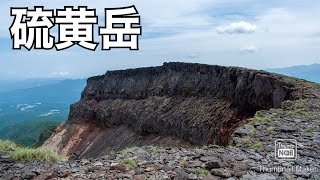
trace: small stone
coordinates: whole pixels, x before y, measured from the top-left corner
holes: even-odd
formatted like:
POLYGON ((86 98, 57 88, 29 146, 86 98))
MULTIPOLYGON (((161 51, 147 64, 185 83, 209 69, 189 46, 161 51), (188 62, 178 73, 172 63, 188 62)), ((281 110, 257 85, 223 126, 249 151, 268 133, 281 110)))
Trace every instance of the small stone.
POLYGON ((174 178, 174 180, 185 180, 189 178, 189 174, 182 170, 179 171, 175 173, 177 173, 177 174, 174 178))
POLYGON ((210 170, 215 168, 219 168, 223 167, 223 164, 221 160, 217 158, 213 158, 211 159, 204 164, 206 164, 206 168, 210 170))
POLYGON ((197 161, 189 161, 188 165, 186 166, 189 168, 194 168, 201 167, 202 163, 203 162, 197 161))
POLYGON ((197 176, 198 175, 193 174, 189 174, 188 180, 189 179, 190 180, 194 180, 198 179, 197 176))
POLYGON ((245 175, 247 172, 248 167, 247 166, 245 163, 239 162, 238 163, 234 163, 233 165, 233 169, 234 173, 233 175, 237 177, 239 177, 245 175))
POLYGON ((212 174, 223 178, 227 178, 231 177, 232 171, 228 170, 229 169, 225 169, 219 168, 221 169, 212 169, 211 172, 212 174))
POLYGON ((86 159, 83 159, 79 162, 83 165, 85 165, 90 163, 90 161, 86 159))
POLYGON ((125 166, 121 164, 117 163, 111 163, 110 168, 110 170, 117 170, 123 172, 127 172, 128 170, 129 169, 125 166))
POLYGON ((103 166, 103 163, 99 161, 98 161, 94 163, 93 162, 93 166, 103 166))
POLYGON ((32 179, 37 175, 33 172, 28 172, 23 175, 23 179, 32 179))
POLYGON ((77 167, 77 164, 73 163, 70 163, 70 167, 72 168, 77 167))
POLYGON ((145 180, 148 178, 144 175, 140 174, 141 175, 135 175, 134 178, 136 180, 145 180))
POLYGON ((255 129, 253 125, 248 125, 248 124, 243 126, 239 128, 238 128, 234 131, 234 135, 236 136, 243 137, 250 134, 250 132, 254 129, 255 129))
POLYGON ((2 158, 0 159, 10 159, 11 157, 6 155, 4 155, 0 157, 2 158))
POLYGON ((296 132, 298 129, 297 128, 293 126, 289 126, 280 124, 277 129, 278 131, 283 132, 296 132))
POLYGON ((66 178, 71 174, 69 172, 65 171, 59 171, 58 173, 58 177, 62 178, 66 178))
POLYGON ((150 172, 156 170, 152 167, 147 167, 145 170, 145 172, 150 172))
POLYGON ((18 163, 13 166, 14 167, 19 168, 20 169, 24 167, 25 167, 25 165, 20 163, 18 163))
POLYGON ((118 175, 117 173, 117 178, 126 179, 124 178, 131 179, 132 179, 132 176, 128 174, 120 173, 118 175))

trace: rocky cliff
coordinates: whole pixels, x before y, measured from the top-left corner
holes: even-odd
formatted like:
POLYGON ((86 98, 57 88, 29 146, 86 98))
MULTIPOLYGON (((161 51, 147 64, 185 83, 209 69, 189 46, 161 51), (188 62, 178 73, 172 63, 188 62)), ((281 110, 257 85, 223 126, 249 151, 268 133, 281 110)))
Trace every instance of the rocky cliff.
POLYGON ((107 72, 105 75, 89 78, 86 87, 82 93, 81 100, 71 106, 69 119, 57 129, 55 134, 45 143, 44 147, 53 147, 63 155, 68 157, 72 155, 83 156, 96 156, 106 151, 134 145, 162 144, 167 145, 184 145, 182 146, 213 144, 227 146, 231 141, 233 132, 240 125, 245 124, 247 119, 251 117, 259 110, 266 110, 272 108, 279 108, 282 103, 287 100, 294 100, 310 96, 313 84, 279 75, 265 72, 235 67, 224 67, 200 64, 182 63, 166 63, 161 66, 107 72))

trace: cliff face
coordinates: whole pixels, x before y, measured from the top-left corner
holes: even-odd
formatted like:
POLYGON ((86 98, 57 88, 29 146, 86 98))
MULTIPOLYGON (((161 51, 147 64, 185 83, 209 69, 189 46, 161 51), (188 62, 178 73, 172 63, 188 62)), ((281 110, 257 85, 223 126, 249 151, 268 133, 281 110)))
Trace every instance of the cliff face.
POLYGON ((55 135, 46 142, 45 147, 54 147, 64 155, 69 156, 74 153, 81 156, 97 155, 112 147, 119 148, 134 144, 176 144, 187 142, 197 145, 210 144, 228 145, 235 128, 244 123, 247 118, 252 117, 257 110, 279 108, 283 101, 298 99, 307 94, 308 88, 304 88, 307 83, 282 76, 265 72, 233 67, 226 67, 185 63, 166 63, 162 66, 108 72, 104 75, 89 78, 86 87, 82 93, 81 100, 71 106, 69 120, 58 129, 55 135))

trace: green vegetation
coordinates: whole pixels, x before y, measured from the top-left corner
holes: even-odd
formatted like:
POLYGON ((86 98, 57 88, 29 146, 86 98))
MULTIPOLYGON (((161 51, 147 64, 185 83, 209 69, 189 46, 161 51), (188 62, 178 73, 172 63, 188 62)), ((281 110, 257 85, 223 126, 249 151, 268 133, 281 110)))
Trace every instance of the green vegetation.
POLYGON ((267 131, 270 132, 274 131, 276 127, 272 126, 271 126, 267 128, 267 131))
POLYGON ((257 130, 256 129, 252 129, 250 132, 251 135, 255 135, 257 132, 257 130))
POLYGON ((271 122, 271 119, 267 117, 262 117, 256 116, 256 117, 249 119, 251 120, 249 124, 253 125, 257 123, 267 123, 271 122))
POLYGON ((263 145, 262 142, 258 141, 256 142, 254 142, 251 146, 251 148, 258 149, 260 149, 262 146, 263 145))
POLYGON ((60 156, 54 151, 49 149, 36 148, 38 149, 26 148, 19 148, 19 149, 10 153, 11 157, 13 160, 30 161, 36 160, 43 161, 51 161, 55 162, 59 160, 60 160, 60 156))
POLYGON ((288 112, 289 115, 299 115, 300 114, 304 115, 306 111, 306 109, 304 108, 299 108, 288 112))
POLYGON ((51 161, 55 162, 61 159, 59 155, 54 151, 49 149, 36 148, 26 148, 16 144, 8 140, 0 140, 0 152, 10 155, 13 160, 22 161, 32 161, 36 160, 43 161, 51 161))
POLYGON ((233 149, 237 147, 236 146, 233 142, 232 144, 229 144, 228 147, 229 149, 233 149))
POLYGON ((0 139, 8 139, 16 143, 20 144, 24 146, 28 146, 39 147, 46 139, 46 138, 50 137, 56 127, 63 122, 63 119, 62 114, 55 114, 57 115, 52 115, 52 117, 41 117, 33 118, 30 120, 21 122, 14 125, 9 126, 1 128, 0 126, 0 139))
POLYGON ((200 169, 196 169, 192 172, 197 176, 199 176, 201 174, 205 174, 203 175, 208 176, 209 175, 209 171, 208 170, 203 168, 204 169, 198 170, 200 169))
POLYGON ((15 151, 20 148, 20 146, 8 140, 0 140, 0 152, 2 152, 6 154, 11 152, 15 151))
POLYGON ((201 174, 200 171, 201 170, 196 169, 192 172, 197 176, 199 176, 201 174))
POLYGON ((225 149, 221 147, 220 146, 217 150, 216 148, 217 152, 222 153, 226 152, 225 151, 225 149))
MULTIPOLYGON (((120 150, 112 150, 108 153, 110 154, 112 155, 119 154, 125 154, 136 150, 139 148, 136 146, 131 146, 133 147, 128 147, 124 149, 120 150)), ((105 152, 107 153, 109 152, 105 152)))
POLYGON ((271 116, 272 118, 276 118, 279 117, 279 114, 275 113, 272 113, 271 116))
POLYGON ((122 160, 122 163, 125 164, 129 165, 134 168, 136 168, 134 169, 138 168, 138 166, 136 162, 134 162, 136 161, 131 158, 126 158, 122 160))
POLYGON ((312 133, 313 131, 313 129, 311 128, 309 128, 307 129, 306 130, 307 133, 312 133))
POLYGON ((124 149, 118 152, 123 153, 128 153, 138 149, 138 147, 136 146, 131 146, 133 147, 129 147, 124 149))
POLYGON ((263 113, 261 111, 257 111, 255 115, 255 117, 262 117, 263 115, 263 113))
POLYGON ((41 146, 46 140, 50 138, 50 136, 54 133, 56 128, 58 127, 56 126, 50 126, 42 130, 40 135, 38 139, 35 144, 32 145, 32 147, 36 148, 41 146))
POLYGON ((158 152, 162 149, 157 146, 147 146, 146 149, 147 151, 154 152, 158 152))
POLYGON ((205 174, 203 175, 208 176, 209 175, 209 171, 206 169, 202 169, 202 174, 205 174))
POLYGON ((251 138, 249 136, 246 136, 240 140, 244 143, 248 143, 247 144, 252 142, 251 138))

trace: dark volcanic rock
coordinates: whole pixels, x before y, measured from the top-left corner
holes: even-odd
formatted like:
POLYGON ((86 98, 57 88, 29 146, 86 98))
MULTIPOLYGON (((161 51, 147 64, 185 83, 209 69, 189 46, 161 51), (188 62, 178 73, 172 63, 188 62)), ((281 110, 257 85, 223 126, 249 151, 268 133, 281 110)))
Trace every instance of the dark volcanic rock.
MULTIPOLYGON (((275 108, 280 107, 281 102, 291 99, 299 99, 304 94, 303 83, 294 79, 261 71, 250 70, 242 68, 183 63, 166 63, 162 66, 108 72, 104 75, 89 78, 86 87, 82 93, 81 100, 71 106, 69 119, 53 138, 62 139, 58 142, 49 139, 45 145, 54 147, 67 156, 78 151, 82 157, 90 148, 91 155, 97 155, 109 147, 123 147, 134 144, 147 144, 144 142, 150 142, 161 145, 161 137, 177 137, 192 144, 198 145, 211 144, 228 145, 234 130, 248 118, 253 116, 257 110, 275 108)), ((168 143, 177 144, 172 141, 168 143)))

